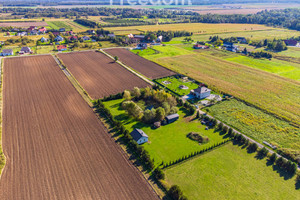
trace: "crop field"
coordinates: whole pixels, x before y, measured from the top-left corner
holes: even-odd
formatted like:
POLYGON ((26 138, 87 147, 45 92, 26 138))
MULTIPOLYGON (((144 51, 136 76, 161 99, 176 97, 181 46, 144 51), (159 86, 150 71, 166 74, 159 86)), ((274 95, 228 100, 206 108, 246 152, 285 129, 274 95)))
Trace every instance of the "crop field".
POLYGON ((68 53, 58 54, 59 57, 74 76, 77 80, 93 99, 97 99, 101 98, 122 92, 127 89, 131 90, 135 87, 143 88, 149 86, 149 84, 126 69, 115 62, 104 54, 92 51, 82 52, 68 53))
POLYGON ((247 150, 231 143, 213 150, 181 164, 165 169, 166 180, 170 185, 174 184, 178 185, 189 200, 206 199, 211 200, 220 199, 238 199, 242 200, 261 199, 271 199, 275 200, 286 199, 299 199, 300 194, 300 190, 295 188, 295 177, 286 179, 284 172, 277 170, 277 166, 269 166, 265 157, 263 160, 256 158, 256 154, 251 154, 247 153, 247 150))
POLYGON ((167 77, 159 79, 154 80, 159 83, 169 89, 175 92, 181 96, 183 96, 189 94, 191 89, 197 89, 199 85, 194 82, 190 81, 188 81, 186 82, 178 78, 176 78, 172 76, 173 77, 167 77), (182 85, 183 85, 189 88, 186 89, 182 89, 178 87, 182 85))
POLYGON ((160 78, 168 76, 175 75, 175 73, 157 64, 150 61, 131 52, 125 49, 121 48, 116 48, 114 49, 109 49, 105 50, 107 53, 113 56, 118 56, 119 60, 123 63, 135 70, 139 72, 149 78, 154 79, 160 78))
POLYGON ((4 78, 3 141, 3 149, 7 159, 5 167, 0 180, 0 199, 10 200, 21 199, 27 200, 56 199, 158 199, 145 180, 129 162, 121 151, 119 146, 112 140, 104 126, 61 71, 51 55, 46 56, 33 56, 13 58, 5 58, 4 63, 4 78))
POLYGON ((300 107, 299 98, 300 100, 300 83, 296 81, 259 70, 240 64, 220 59, 212 55, 199 53, 195 55, 196 54, 168 57, 157 58, 157 54, 154 60, 149 55, 147 58, 176 72, 189 76, 197 81, 206 83, 211 87, 232 95, 261 108, 280 117, 287 119, 299 125, 300 107))
MULTIPOLYGON (((214 36, 217 35, 222 38, 235 37, 245 37, 251 39, 249 40, 258 41, 265 39, 275 39, 273 38, 280 39, 285 39, 293 37, 296 37, 300 35, 299 31, 284 29, 278 29, 280 28, 275 29, 270 27, 267 27, 271 29, 265 30, 254 30, 234 31, 230 32, 226 33, 226 32, 220 30, 220 31, 215 33, 195 34, 192 37, 193 40, 198 41, 208 41, 210 36, 214 36)), ((172 43, 184 41, 182 40, 186 37, 179 37, 177 38, 173 38, 171 42, 172 43)))
POLYGON ((253 107, 247 105, 239 101, 232 99, 234 100, 224 101, 206 109, 212 114, 212 115, 219 119, 223 122, 235 128, 245 134, 253 138, 257 141, 261 143, 264 141, 266 141, 280 148, 288 148, 300 151, 300 133, 299 129, 293 126, 286 122, 276 118, 261 111, 253 107))
POLYGON ((72 27, 68 24, 62 21, 48 21, 47 23, 52 29, 56 29, 56 30, 61 28, 65 28, 67 30, 72 30, 72 27))
MULTIPOLYGON (((136 26, 131 26, 130 29, 136 29, 142 32, 153 31, 163 30, 166 31, 187 31, 192 32, 195 34, 210 34, 228 32, 250 31, 259 30, 271 30, 275 28, 264 26, 265 25, 249 24, 217 24, 195 23, 183 23, 181 24, 166 24, 158 25, 136 26)), ((129 27, 107 27, 106 29, 113 32, 118 31, 118 32, 123 31, 125 35, 126 34, 130 34, 132 32, 127 28, 129 27)))
POLYGON ((41 26, 45 26, 49 25, 45 22, 9 22, 7 23, 0 23, 0 27, 11 27, 9 26, 16 27, 25 27, 36 26, 40 27, 41 26))
POLYGON ((166 163, 173 161, 188 155, 193 152, 201 150, 211 146, 217 143, 220 143, 224 141, 224 137, 217 132, 212 129, 208 130, 204 130, 206 126, 202 125, 199 120, 191 120, 189 116, 186 116, 185 109, 180 109, 178 113, 180 115, 180 119, 173 123, 161 127, 157 129, 153 129, 151 126, 135 120, 135 119, 129 117, 126 113, 126 111, 121 108, 121 104, 124 99, 119 99, 115 100, 104 102, 105 107, 107 107, 110 111, 116 120, 123 122, 124 126, 131 132, 135 128, 139 128, 143 130, 149 137, 149 143, 143 144, 144 148, 148 151, 150 155, 154 160, 156 165, 160 165, 163 160, 165 164, 166 163), (196 132, 201 133, 209 138, 210 140, 208 143, 199 145, 198 142, 193 141, 187 138, 187 134, 191 132, 196 132))

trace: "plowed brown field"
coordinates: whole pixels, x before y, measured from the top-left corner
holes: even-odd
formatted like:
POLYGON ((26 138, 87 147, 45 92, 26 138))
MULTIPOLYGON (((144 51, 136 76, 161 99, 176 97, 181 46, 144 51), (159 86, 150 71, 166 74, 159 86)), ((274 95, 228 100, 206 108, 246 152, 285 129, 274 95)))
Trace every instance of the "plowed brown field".
POLYGON ((68 80, 59 69, 52 56, 37 56, 10 58, 4 59, 4 88, 3 93, 4 97, 3 118, 3 149, 7 159, 3 173, 0 180, 0 200, 74 200, 105 199, 109 200, 116 199, 158 199, 146 181, 137 170, 125 157, 118 146, 110 137, 105 128, 68 80))
POLYGON ((121 48, 116 48, 112 49, 108 49, 104 51, 113 56, 118 56, 119 60, 128 66, 144 75, 149 78, 154 79, 160 78, 168 76, 175 75, 175 72, 169 70, 159 65, 139 56, 125 49, 121 48))
POLYGON ((122 92, 127 89, 132 89, 135 87, 143 88, 151 85, 127 70, 123 67, 116 63, 108 57, 101 53, 96 52, 92 51, 87 51, 85 52, 80 52, 70 53, 58 54, 59 57, 70 71, 75 77, 78 81, 89 94, 93 99, 97 99, 122 92))

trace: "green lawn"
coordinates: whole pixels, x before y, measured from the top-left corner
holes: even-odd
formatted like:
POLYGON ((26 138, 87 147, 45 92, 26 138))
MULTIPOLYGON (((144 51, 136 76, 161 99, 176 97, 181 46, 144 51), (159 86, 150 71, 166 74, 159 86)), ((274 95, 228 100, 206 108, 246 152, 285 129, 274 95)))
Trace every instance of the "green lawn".
POLYGON ((211 107, 207 109, 212 115, 219 119, 223 122, 239 130, 243 133, 251 137, 260 142, 266 141, 275 145, 279 147, 288 148, 300 151, 300 130, 286 122, 278 119, 259 110, 234 99, 231 100, 222 102, 211 107))
POLYGON ((250 57, 237 55, 236 57, 226 58, 226 60, 234 62, 248 66, 258 69, 277 74, 281 76, 282 76, 296 80, 300 80, 300 64, 293 63, 279 60, 275 59, 270 60, 264 59, 255 59, 250 57))
POLYGON ((188 161, 165 170, 166 180, 170 185, 174 184, 179 185, 185 195, 191 200, 206 199, 206 200, 225 199, 251 200, 255 199, 259 199, 263 200, 268 199, 272 200, 293 199, 293 200, 300 199, 300 190, 295 190, 295 177, 285 180, 285 177, 278 174, 277 171, 273 170, 273 166, 267 166, 266 163, 267 163, 266 158, 262 160, 255 158, 255 154, 250 154, 244 149, 230 143, 228 144, 188 161))
POLYGON ((182 96, 189 94, 191 89, 197 89, 199 85, 191 81, 189 82, 184 82, 180 79, 176 78, 172 76, 173 77, 167 77, 155 80, 158 82, 174 92, 182 96), (180 89, 179 86, 182 85, 189 87, 187 88, 189 89, 180 89), (172 83, 170 84, 165 84, 162 82, 167 81, 172 83))
POLYGON ((139 128, 143 130, 149 137, 149 143, 143 144, 144 148, 150 153, 151 158, 154 158, 156 164, 160 164, 163 160, 165 163, 176 160, 196 151, 212 146, 213 144, 222 142, 225 139, 218 132, 214 132, 214 130, 205 130, 205 126, 201 125, 201 124, 198 120, 190 121, 188 117, 185 117, 184 109, 179 111, 180 118, 179 120, 171 124, 163 126, 157 129, 152 129, 150 125, 146 125, 131 118, 129 118, 125 111, 119 106, 123 100, 120 100, 116 100, 105 102, 104 101, 104 105, 109 108, 113 116, 118 120, 122 122, 129 131, 131 131, 135 128, 139 128), (196 142, 189 139, 185 136, 191 132, 200 132, 204 135, 209 137, 210 141, 206 144, 200 145, 196 142))
POLYGON ((62 28, 64 28, 69 31, 70 30, 72 30, 72 27, 64 22, 62 21, 47 21, 47 24, 53 29, 57 29, 55 30, 62 28))

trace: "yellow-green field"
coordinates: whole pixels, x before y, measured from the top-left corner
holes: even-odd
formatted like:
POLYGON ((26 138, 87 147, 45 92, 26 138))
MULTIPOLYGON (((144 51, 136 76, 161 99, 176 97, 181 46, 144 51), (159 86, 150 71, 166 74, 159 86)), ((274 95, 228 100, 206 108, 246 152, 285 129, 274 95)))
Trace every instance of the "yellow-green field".
POLYGON ((163 56, 159 57, 158 54, 148 55, 146 57, 151 60, 179 73, 184 74, 207 84, 212 88, 216 88, 224 92, 235 96, 241 99, 287 120, 293 121, 294 123, 299 125, 300 107, 300 83, 290 79, 282 77, 241 64, 228 61, 213 55, 192 52, 191 54, 176 56, 163 56))
POLYGON ((188 161, 165 170, 166 178, 167 183, 171 185, 175 184, 180 186, 180 187, 189 200, 208 199, 206 200, 225 199, 237 199, 242 200, 265 199, 280 200, 286 199, 300 200, 300 189, 297 190, 295 184, 295 177, 289 178, 284 172, 277 170, 277 166, 267 165, 268 162, 266 158, 262 159, 262 160, 255 157, 256 154, 251 154, 247 153, 247 150, 230 143, 228 144, 188 161))
POLYGON ((173 24, 151 25, 143 26, 121 27, 109 27, 105 29, 115 32, 115 34, 130 34, 132 29, 135 30, 139 30, 140 32, 155 31, 161 30, 168 31, 187 31, 192 32, 195 34, 209 34, 220 33, 245 31, 264 30, 271 30, 275 28, 264 26, 265 25, 249 24, 216 24, 194 23, 184 23, 182 24, 173 24))

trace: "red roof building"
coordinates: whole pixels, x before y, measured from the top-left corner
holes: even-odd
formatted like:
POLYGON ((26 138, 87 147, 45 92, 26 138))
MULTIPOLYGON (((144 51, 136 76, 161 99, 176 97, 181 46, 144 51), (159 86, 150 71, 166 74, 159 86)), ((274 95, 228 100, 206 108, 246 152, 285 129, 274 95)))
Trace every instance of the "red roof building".
POLYGON ((195 49, 207 49, 208 47, 208 46, 197 44, 192 47, 195 49))
POLYGON ((298 42, 297 40, 284 40, 284 42, 285 42, 287 46, 297 46, 298 42))
POLYGON ((58 45, 57 48, 58 51, 66 51, 67 50, 67 46, 65 45, 58 45))

